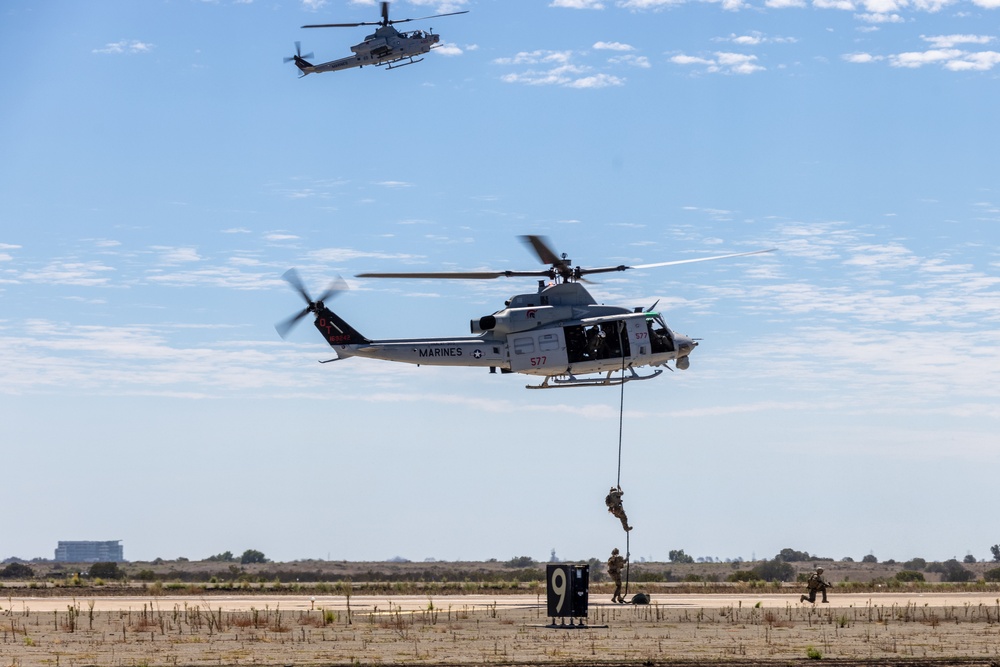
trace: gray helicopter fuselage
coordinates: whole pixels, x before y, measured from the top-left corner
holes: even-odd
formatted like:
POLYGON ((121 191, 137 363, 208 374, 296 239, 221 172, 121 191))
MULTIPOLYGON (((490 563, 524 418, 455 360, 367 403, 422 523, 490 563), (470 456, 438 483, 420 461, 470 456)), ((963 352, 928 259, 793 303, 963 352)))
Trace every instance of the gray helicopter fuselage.
POLYGON ((673 359, 679 368, 687 368, 687 356, 697 344, 690 338, 671 331, 658 313, 597 304, 580 283, 561 283, 544 287, 535 293, 518 295, 509 300, 505 309, 471 322, 473 336, 442 339, 438 338, 367 340, 363 343, 332 345, 339 358, 356 356, 423 365, 489 367, 506 371, 541 376, 594 373, 620 370, 624 367, 661 366, 673 359))
POLYGON ((429 52, 439 41, 439 35, 419 30, 408 32, 400 32, 391 26, 380 27, 361 43, 350 47, 354 55, 320 64, 314 65, 307 63, 298 67, 304 74, 330 72, 373 65, 391 64, 429 52))

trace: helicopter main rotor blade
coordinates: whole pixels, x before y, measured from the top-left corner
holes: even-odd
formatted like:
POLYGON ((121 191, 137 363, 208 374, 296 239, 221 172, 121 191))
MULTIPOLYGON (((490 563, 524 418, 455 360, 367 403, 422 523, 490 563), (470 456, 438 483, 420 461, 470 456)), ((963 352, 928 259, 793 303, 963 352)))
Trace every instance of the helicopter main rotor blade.
POLYGON ((377 26, 381 26, 382 22, 359 22, 355 23, 348 23, 326 24, 313 24, 300 26, 303 28, 319 28, 342 27, 349 27, 368 26, 372 25, 377 26))
POLYGON ((355 274, 359 278, 392 278, 415 279, 493 279, 501 277, 527 277, 540 276, 553 277, 553 272, 549 270, 537 270, 535 271, 511 271, 481 272, 403 272, 381 273, 369 273, 355 274))
POLYGON ((577 270, 577 275, 581 276, 598 273, 619 272, 634 269, 642 269, 685 264, 738 257, 758 254, 772 252, 777 249, 769 249, 707 257, 662 262, 631 266, 625 265, 620 265, 613 267, 581 268, 577 270))
POLYGON ((543 263, 553 265, 564 263, 562 259, 558 257, 548 244, 548 240, 544 237, 535 235, 523 235, 518 237, 527 245, 533 249, 535 253, 543 263))
MULTIPOLYGON (((609 270, 642 269, 685 264, 731 258, 773 252, 777 250, 775 247, 768 249, 714 256, 672 261, 630 266, 622 268, 617 267, 609 270)), ((584 270, 584 272, 591 272, 591 270, 584 270)))
POLYGON ((399 23, 414 21, 424 20, 434 18, 450 16, 455 15, 464 14, 469 12, 469 10, 448 13, 435 15, 416 18, 399 19, 395 20, 389 20, 388 23, 389 25, 399 23))
POLYGON ((519 238, 533 250, 542 262, 551 265, 550 275, 554 278, 557 274, 565 280, 572 280, 580 277, 581 273, 575 273, 570 262, 565 256, 559 257, 551 248, 548 241, 545 237, 534 235, 523 235, 519 238))

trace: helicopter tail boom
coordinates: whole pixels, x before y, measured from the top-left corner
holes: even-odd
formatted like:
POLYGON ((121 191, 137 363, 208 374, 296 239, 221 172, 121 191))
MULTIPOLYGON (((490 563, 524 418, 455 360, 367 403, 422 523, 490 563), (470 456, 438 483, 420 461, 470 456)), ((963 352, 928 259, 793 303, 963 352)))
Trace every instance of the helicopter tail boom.
POLYGON ((335 347, 347 345, 368 345, 371 341, 360 333, 344 320, 324 305, 316 309, 314 324, 317 329, 323 336, 331 347, 335 347))

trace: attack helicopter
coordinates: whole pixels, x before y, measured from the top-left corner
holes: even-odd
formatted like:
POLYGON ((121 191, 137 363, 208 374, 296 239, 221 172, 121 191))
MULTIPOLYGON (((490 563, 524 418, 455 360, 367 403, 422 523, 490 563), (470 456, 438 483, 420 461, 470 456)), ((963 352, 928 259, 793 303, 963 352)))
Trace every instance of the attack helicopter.
POLYGON ((381 20, 377 22, 367 22, 305 25, 301 28, 357 27, 362 26, 379 26, 373 33, 365 37, 364 41, 350 48, 355 55, 315 65, 306 59, 314 57, 312 53, 302 55, 300 42, 295 42, 296 51, 295 55, 284 58, 284 62, 294 62, 300 71, 300 77, 313 73, 331 72, 369 65, 387 65, 386 69, 392 69, 421 62, 424 58, 413 58, 437 48, 440 37, 431 29, 427 31, 419 30, 401 32, 392 27, 395 24, 468 13, 468 10, 435 15, 425 17, 389 20, 389 2, 381 2, 381 20))
POLYGON ((583 285, 588 275, 677 265, 768 253, 770 249, 630 266, 624 265, 595 268, 574 267, 565 254, 557 255, 544 237, 532 235, 520 237, 548 269, 519 271, 360 273, 357 278, 448 279, 493 279, 501 277, 539 277, 537 292, 512 296, 503 309, 470 321, 471 337, 374 340, 364 336, 326 306, 326 301, 348 287, 341 278, 314 300, 293 268, 282 276, 305 300, 306 308, 274 326, 282 338, 307 315, 314 315, 314 324, 337 355, 323 364, 355 356, 422 365, 477 367, 541 377, 541 384, 525 386, 530 389, 616 385, 635 380, 646 380, 659 376, 672 360, 676 369, 685 370, 690 366, 689 356, 698 345, 697 340, 670 329, 654 305, 644 309, 598 304, 583 285), (636 369, 653 367, 642 375, 636 369))

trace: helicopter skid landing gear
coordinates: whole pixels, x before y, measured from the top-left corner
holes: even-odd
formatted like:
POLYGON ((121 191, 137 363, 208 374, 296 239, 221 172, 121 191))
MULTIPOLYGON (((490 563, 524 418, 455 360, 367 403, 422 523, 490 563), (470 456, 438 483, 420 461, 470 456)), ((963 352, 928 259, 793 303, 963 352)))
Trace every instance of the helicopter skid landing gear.
POLYGON ((384 69, 389 70, 420 62, 424 60, 423 58, 415 59, 409 56, 408 61, 401 64, 394 64, 399 62, 404 59, 397 60, 392 62, 384 69))
POLYGON ((548 376, 538 385, 525 385, 529 389, 538 389, 561 388, 588 386, 617 386, 633 380, 646 380, 654 378, 663 373, 663 369, 658 369, 647 375, 640 375, 630 366, 627 370, 631 375, 624 377, 612 377, 613 371, 609 371, 602 377, 581 378, 569 373, 559 376, 548 376), (549 384, 550 380, 554 383, 549 384))

